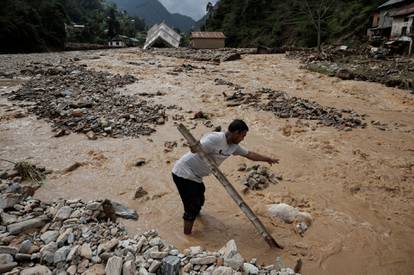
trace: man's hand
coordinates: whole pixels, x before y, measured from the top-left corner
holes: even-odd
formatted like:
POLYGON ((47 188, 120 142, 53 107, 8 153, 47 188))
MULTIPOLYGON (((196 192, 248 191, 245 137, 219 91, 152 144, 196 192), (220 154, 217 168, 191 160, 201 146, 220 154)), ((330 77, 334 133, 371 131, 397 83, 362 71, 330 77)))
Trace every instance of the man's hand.
POLYGON ((271 165, 275 163, 278 164, 279 163, 279 159, 273 158, 268 157, 268 159, 264 161, 271 165))
POLYGON ((269 163, 271 165, 275 163, 279 163, 279 159, 274 158, 266 156, 250 151, 245 157, 251 160, 256 161, 261 161, 269 163))
POLYGON ((196 143, 189 146, 190 148, 191 153, 195 154, 196 152, 197 154, 198 148, 199 144, 200 146, 200 141, 197 141, 196 143))

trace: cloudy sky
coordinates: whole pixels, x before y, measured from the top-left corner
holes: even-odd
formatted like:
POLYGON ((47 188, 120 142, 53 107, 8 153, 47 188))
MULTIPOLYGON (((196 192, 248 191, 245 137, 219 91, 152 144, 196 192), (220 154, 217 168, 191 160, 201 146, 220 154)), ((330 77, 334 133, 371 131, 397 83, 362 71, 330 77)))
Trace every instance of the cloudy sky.
POLYGON ((205 15, 206 11, 206 7, 208 2, 212 2, 213 4, 218 1, 216 0, 159 0, 170 12, 174 13, 178 13, 192 17, 194 20, 198 20, 202 18, 201 17, 205 15))

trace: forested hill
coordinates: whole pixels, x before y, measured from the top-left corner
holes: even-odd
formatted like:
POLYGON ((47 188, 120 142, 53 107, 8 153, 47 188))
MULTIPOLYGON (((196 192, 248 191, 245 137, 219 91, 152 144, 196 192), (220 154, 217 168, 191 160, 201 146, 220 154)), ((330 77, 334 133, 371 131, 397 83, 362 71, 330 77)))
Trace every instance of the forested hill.
POLYGON ((211 31, 223 31, 227 37, 225 46, 234 47, 254 47, 260 45, 272 47, 285 46, 303 46, 312 47, 318 45, 317 22, 321 21, 320 34, 321 42, 335 42, 346 43, 357 42, 365 36, 370 20, 370 15, 375 8, 384 2, 384 0, 293 0, 289 1, 283 0, 220 0, 215 7, 210 6, 206 24, 203 29, 211 31), (320 20, 314 20, 319 18, 318 14, 322 15, 320 20))
POLYGON ((193 26, 195 22, 191 17, 179 14, 172 14, 157 0, 108 0, 113 2, 121 9, 127 11, 128 14, 140 17, 144 19, 147 25, 152 25, 156 23, 160 23, 164 21, 166 23, 172 27, 177 28, 181 31, 189 31, 193 26))
POLYGON ((103 0, 1 0, 0 17, 0 53, 40 52, 54 50, 63 50, 65 42, 75 42, 101 44, 106 44, 108 40, 118 34, 123 34, 134 38, 137 31, 141 31, 145 29, 145 24, 139 17, 132 17, 118 10, 115 5, 109 4, 103 0), (69 29, 72 24, 83 25, 84 27, 72 32, 69 29))

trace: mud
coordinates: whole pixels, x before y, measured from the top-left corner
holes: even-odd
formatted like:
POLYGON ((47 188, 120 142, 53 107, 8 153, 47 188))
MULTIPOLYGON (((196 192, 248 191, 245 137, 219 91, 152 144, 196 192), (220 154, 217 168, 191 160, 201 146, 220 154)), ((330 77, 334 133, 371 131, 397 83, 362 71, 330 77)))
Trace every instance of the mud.
MULTIPOLYGON (((301 64, 282 55, 243 55, 242 59, 218 64, 187 59, 161 56, 130 49, 63 53, 61 58, 78 59, 77 63, 99 71, 135 76, 138 81, 117 90, 122 94, 136 96, 154 104, 177 105, 176 109, 167 109, 168 119, 164 125, 157 125, 155 133, 148 137, 101 138, 90 141, 85 135, 73 134, 53 139, 52 127, 46 121, 37 119, 4 97, 0 97, 0 156, 13 160, 27 160, 53 170, 47 181, 36 193, 35 197, 46 201, 56 198, 92 200, 105 198, 117 200, 138 212, 140 220, 124 222, 132 236, 153 228, 158 229, 162 238, 171 242, 181 249, 196 245, 200 245, 212 251, 220 248, 230 239, 235 239, 244 258, 257 258, 259 263, 274 263, 276 256, 281 256, 289 266, 294 266, 298 257, 303 259, 302 274, 409 274, 414 268, 412 257, 414 253, 414 194, 413 190, 414 166, 414 99, 407 91, 378 84, 351 80, 346 81, 301 69, 301 64), (284 176, 279 183, 258 191, 251 190, 242 196, 259 215, 276 240, 284 246, 284 250, 270 250, 213 176, 206 178, 206 203, 190 237, 182 234, 182 204, 171 178, 172 164, 188 149, 176 128, 176 123, 181 122, 192 129, 193 134, 198 137, 212 130, 204 124, 225 127, 235 117, 244 119, 251 128, 243 144, 246 148, 280 158, 280 164, 269 167, 271 173, 284 176), (367 126, 349 131, 340 131, 333 127, 312 127, 311 122, 305 119, 275 117, 272 112, 239 106, 227 106, 222 93, 232 95, 234 87, 216 84, 214 79, 222 79, 250 90, 268 88, 338 109, 351 109, 359 114, 366 114, 367 126), (291 225, 276 219, 268 218, 265 211, 266 205, 284 202, 311 214, 314 220, 302 238, 291 225), (143 197, 134 200, 135 192, 140 186, 149 193, 143 197), (77 162, 84 165, 68 173, 60 172, 77 162), (178 145, 165 153, 164 143, 176 141, 178 145), (208 118, 193 119, 197 111, 207 114, 208 118), (145 165, 137 167, 135 163, 143 157, 146 161, 145 165), (173 71, 191 64, 192 70, 173 71), (15 117, 19 111, 25 115, 15 117)), ((237 170, 243 162, 250 166, 255 163, 233 156, 222 165, 222 169, 239 191, 243 189, 244 173, 237 170)), ((0 79, 1 95, 20 88, 26 79, 0 79)), ((43 58, 48 55, 22 55, 18 56, 0 56, 1 63, 43 58)), ((6 169, 8 164, 1 162, 1 167, 6 169)))

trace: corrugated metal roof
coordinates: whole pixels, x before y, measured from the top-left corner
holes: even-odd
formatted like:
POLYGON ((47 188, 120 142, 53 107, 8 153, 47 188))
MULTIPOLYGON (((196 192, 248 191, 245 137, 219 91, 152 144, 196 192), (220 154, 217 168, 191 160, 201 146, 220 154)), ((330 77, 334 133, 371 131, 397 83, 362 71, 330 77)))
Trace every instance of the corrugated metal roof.
POLYGON ((191 38, 211 39, 223 39, 225 38, 225 34, 224 36, 223 32, 192 32, 191 34, 191 38))
POLYGON ((171 46, 177 48, 179 47, 180 39, 181 41, 181 36, 168 26, 164 23, 159 23, 161 24, 156 24, 149 29, 147 33, 146 43, 145 41, 144 49, 151 47, 154 42, 158 39, 162 39, 166 42, 171 46))
POLYGON ((379 6, 378 9, 379 9, 389 6, 402 2, 407 1, 405 0, 390 0, 386 2, 379 6))
POLYGON ((414 13, 414 3, 410 5, 408 5, 403 7, 397 11, 392 15, 393 17, 400 16, 408 15, 414 13))

